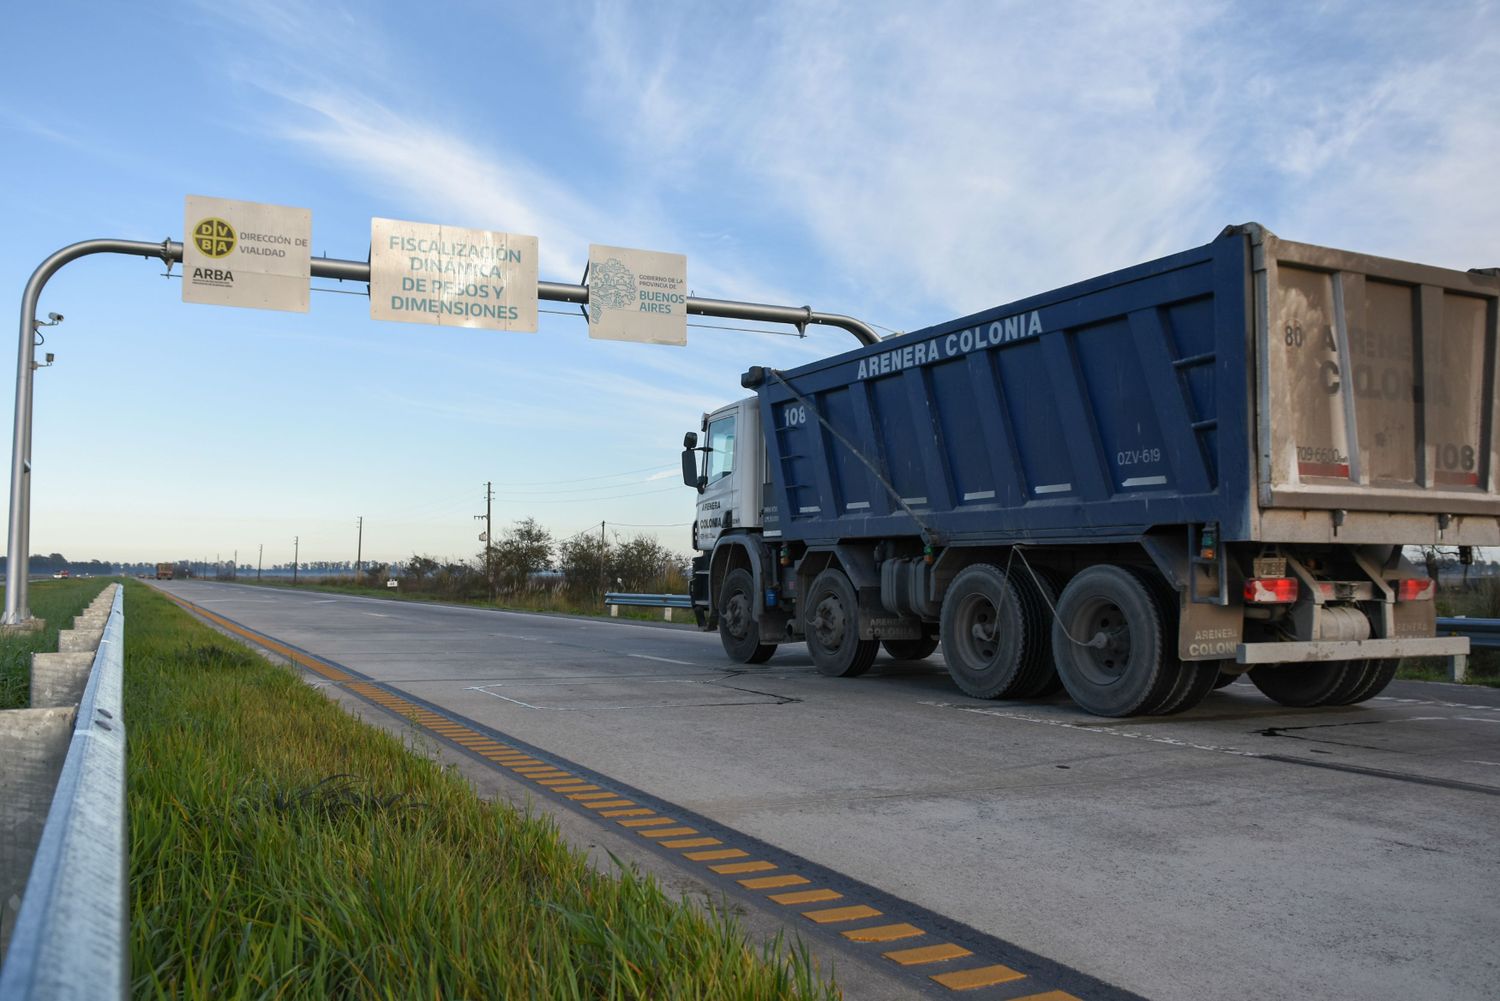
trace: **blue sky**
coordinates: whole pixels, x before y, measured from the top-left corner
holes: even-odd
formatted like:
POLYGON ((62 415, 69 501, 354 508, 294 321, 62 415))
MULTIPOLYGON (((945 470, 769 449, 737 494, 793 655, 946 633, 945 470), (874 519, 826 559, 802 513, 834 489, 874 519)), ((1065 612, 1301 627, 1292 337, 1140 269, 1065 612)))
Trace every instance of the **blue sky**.
MULTIPOLYGON (((59 3, 11 5, 0 82, 0 286, 16 305, 28 275, 55 248, 87 238, 182 239, 183 196, 198 194, 311 208, 314 254, 364 259, 372 215, 537 235, 543 280, 577 282, 591 242, 683 253, 695 295, 805 305, 905 331, 1208 241, 1226 224, 1257 220, 1287 238, 1459 268, 1500 265, 1500 3, 1398 3, 618 3, 59 3)), ((475 554, 484 481, 495 481, 497 530, 531 515, 563 537, 603 521, 686 551, 694 497, 676 478, 680 439, 705 410, 740 397, 739 374, 750 364, 794 365, 855 346, 843 331, 811 329, 807 338, 692 326, 687 348, 592 342, 579 315, 543 313, 537 335, 373 322, 362 297, 315 292, 307 315, 182 304, 178 282, 144 260, 99 256, 70 265, 49 284, 40 308, 68 318, 46 334, 58 364, 36 374, 32 551, 86 559, 238 558, 286 562, 299 535, 302 560, 353 559, 356 516, 365 517, 365 558, 475 554)))

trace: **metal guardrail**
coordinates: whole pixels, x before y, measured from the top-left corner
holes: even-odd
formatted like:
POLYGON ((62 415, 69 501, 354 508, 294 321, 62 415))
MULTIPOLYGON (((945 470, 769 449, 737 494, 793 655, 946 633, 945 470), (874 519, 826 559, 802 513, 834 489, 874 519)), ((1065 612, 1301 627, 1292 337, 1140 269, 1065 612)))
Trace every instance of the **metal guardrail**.
POLYGON ((1470 639, 1471 648, 1500 648, 1500 619, 1493 619, 1458 617, 1441 617, 1437 619, 1438 635, 1465 636, 1470 639))
POLYGON ((661 607, 689 609, 693 607, 691 598, 687 595, 661 594, 642 594, 611 592, 605 592, 605 606, 661 607))
POLYGON ((0 998, 12 1001, 70 998, 126 998, 129 985, 128 919, 129 915, 125 783, 125 735, 122 680, 124 632, 123 587, 116 592, 78 710, 77 721, 32 865, 16 924, 0 972, 0 998))

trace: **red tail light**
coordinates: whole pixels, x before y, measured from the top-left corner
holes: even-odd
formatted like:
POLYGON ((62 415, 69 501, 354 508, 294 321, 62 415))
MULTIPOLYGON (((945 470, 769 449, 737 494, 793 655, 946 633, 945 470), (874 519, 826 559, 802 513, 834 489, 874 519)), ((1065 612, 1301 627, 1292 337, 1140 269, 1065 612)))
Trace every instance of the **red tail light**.
POLYGON ((1400 581, 1397 590, 1397 600, 1401 601, 1420 600, 1429 600, 1434 597, 1436 589, 1436 581, 1431 579, 1418 578, 1414 579, 1404 579, 1400 581))
POLYGON ((1277 578, 1253 578, 1245 580, 1244 593, 1244 600, 1249 603, 1262 604, 1289 604, 1295 602, 1298 596, 1298 582, 1296 578, 1281 577, 1277 578))

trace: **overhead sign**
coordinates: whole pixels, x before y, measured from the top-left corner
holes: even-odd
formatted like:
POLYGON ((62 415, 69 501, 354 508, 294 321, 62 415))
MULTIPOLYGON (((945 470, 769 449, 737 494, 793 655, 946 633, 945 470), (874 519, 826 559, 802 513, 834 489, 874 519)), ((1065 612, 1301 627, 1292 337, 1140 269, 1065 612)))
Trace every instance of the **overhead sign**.
POLYGON ((311 212, 305 209, 188 195, 185 202, 185 227, 182 298, 186 302, 305 312, 309 309, 311 212))
POLYGON ((589 259, 589 333, 592 338, 676 345, 686 345, 686 257, 678 254, 591 245, 589 259))
POLYGON ((538 239, 530 236, 375 218, 371 228, 371 317, 375 319, 524 332, 537 331, 538 239))

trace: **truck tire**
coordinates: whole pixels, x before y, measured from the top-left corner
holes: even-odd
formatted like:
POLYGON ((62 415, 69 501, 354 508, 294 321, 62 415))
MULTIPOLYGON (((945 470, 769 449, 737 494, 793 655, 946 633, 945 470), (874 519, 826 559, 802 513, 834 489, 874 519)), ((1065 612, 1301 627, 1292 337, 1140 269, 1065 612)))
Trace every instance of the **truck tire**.
POLYGON ((980 699, 1015 698, 1038 687, 1041 660, 1033 652, 1038 639, 1035 623, 1028 631, 1028 617, 1018 585, 997 567, 989 564, 975 564, 961 571, 945 593, 940 615, 940 629, 944 658, 954 683, 967 695, 980 699))
POLYGON ((808 590, 804 603, 804 631, 809 652, 820 673, 830 677, 853 677, 866 673, 879 651, 879 640, 861 640, 858 635, 858 607, 854 587, 841 570, 830 567, 817 576, 808 590))
POLYGON ((1071 698, 1083 709, 1097 715, 1114 717, 1129 716, 1159 705, 1179 678, 1178 672, 1166 670, 1160 607, 1147 584, 1124 567, 1102 564, 1083 570, 1068 583, 1058 604, 1052 642, 1058 673, 1071 698))
POLYGON ((935 651, 938 645, 937 637, 926 636, 920 639, 910 640, 882 640, 881 644, 889 655, 896 660, 909 661, 918 661, 926 659, 935 651))
POLYGON ((1337 702, 1331 701, 1327 704, 1350 705, 1364 701, 1377 695, 1384 690, 1394 677, 1399 663, 1397 659, 1367 661, 1367 666, 1357 686, 1337 702))
POLYGON ((1249 673, 1250 679, 1263 694, 1282 705, 1298 708, 1312 707, 1326 704, 1329 699, 1346 688, 1351 672, 1362 673, 1365 661, 1332 661, 1291 665, 1267 664, 1254 668, 1249 673))
POLYGON ((1035 656, 1036 662, 1031 669, 1031 682, 1015 694, 1017 698, 1038 698, 1052 695, 1064 689, 1057 672, 1051 646, 1052 626, 1059 590, 1053 579, 1046 573, 1027 567, 1024 572, 1014 573, 1013 579, 1022 598, 1023 613, 1027 616, 1027 635, 1032 638, 1029 656, 1035 656))
POLYGON ((1233 683, 1241 677, 1242 673, 1233 673, 1225 671, 1220 665, 1219 670, 1219 675, 1216 679, 1213 685, 1213 690, 1219 690, 1233 683))
POLYGON ((1183 662, 1176 649, 1180 626, 1179 595, 1158 572, 1132 567, 1131 572, 1149 588, 1157 603, 1163 630, 1163 684, 1168 685, 1157 705, 1143 707, 1142 713, 1149 715, 1170 715, 1184 712, 1199 705, 1211 690, 1218 675, 1218 663, 1183 662), (1176 678, 1168 683, 1165 678, 1174 674, 1176 678))
POLYGON ((727 574, 721 589, 718 607, 719 617, 718 631, 726 654, 737 663, 754 664, 763 663, 774 654, 777 645, 760 642, 759 623, 753 619, 753 609, 756 596, 752 574, 742 567, 727 574))

